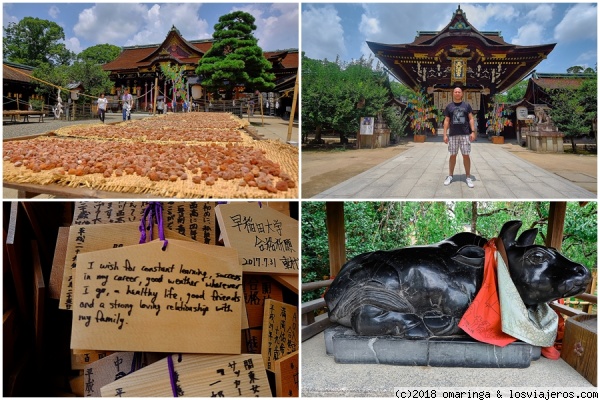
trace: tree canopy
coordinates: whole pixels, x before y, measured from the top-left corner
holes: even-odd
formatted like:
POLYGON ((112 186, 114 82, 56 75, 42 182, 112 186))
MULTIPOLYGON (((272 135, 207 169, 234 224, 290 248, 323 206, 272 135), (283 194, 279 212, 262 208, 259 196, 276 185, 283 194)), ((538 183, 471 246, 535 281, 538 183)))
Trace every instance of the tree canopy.
POLYGON ((74 53, 67 49, 64 43, 60 42, 65 39, 64 29, 54 22, 37 18, 29 17, 25 17, 17 23, 10 23, 4 28, 3 49, 4 59, 14 62, 36 67, 46 64, 55 65, 66 65, 70 63, 74 57, 74 53))
POLYGON ((324 61, 311 59, 303 55, 302 62, 302 107, 303 121, 302 128, 304 136, 309 132, 316 132, 315 142, 320 142, 320 134, 323 129, 332 129, 340 133, 342 143, 347 135, 358 132, 361 117, 374 116, 384 111, 386 102, 392 97, 391 91, 387 77, 382 70, 374 70, 372 66, 373 59, 360 59, 349 63, 324 61))
POLYGON ((105 64, 114 60, 118 57, 121 52, 121 47, 109 44, 99 44, 94 46, 89 47, 77 55, 77 59, 81 61, 88 61, 92 62, 96 64, 105 64))
POLYGON ((196 73, 202 77, 202 85, 210 91, 215 92, 222 88, 226 90, 226 97, 230 99, 236 86, 243 85, 247 91, 257 90, 261 91, 270 90, 275 87, 275 75, 269 71, 272 67, 268 60, 264 56, 263 50, 258 46, 258 41, 252 33, 256 30, 255 19, 251 14, 241 11, 235 12, 221 16, 218 23, 214 27, 215 31, 213 35, 214 43, 199 62, 196 73))
POLYGON ((597 118, 597 82, 596 75, 589 79, 585 79, 577 89, 555 89, 549 91, 550 99, 550 108, 548 112, 553 122, 564 136, 571 141, 573 152, 578 152, 575 143, 575 138, 591 133, 597 118))

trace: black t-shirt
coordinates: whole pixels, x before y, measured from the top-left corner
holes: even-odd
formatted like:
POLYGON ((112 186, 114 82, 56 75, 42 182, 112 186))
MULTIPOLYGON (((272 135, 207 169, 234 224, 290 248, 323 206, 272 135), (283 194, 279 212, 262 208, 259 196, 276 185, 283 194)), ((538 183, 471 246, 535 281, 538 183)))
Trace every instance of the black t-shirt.
POLYGON ((462 135, 469 135, 471 131, 470 128, 469 114, 473 112, 470 104, 463 101, 460 103, 456 103, 452 102, 447 105, 444 111, 444 116, 450 118, 449 132, 449 136, 462 135))

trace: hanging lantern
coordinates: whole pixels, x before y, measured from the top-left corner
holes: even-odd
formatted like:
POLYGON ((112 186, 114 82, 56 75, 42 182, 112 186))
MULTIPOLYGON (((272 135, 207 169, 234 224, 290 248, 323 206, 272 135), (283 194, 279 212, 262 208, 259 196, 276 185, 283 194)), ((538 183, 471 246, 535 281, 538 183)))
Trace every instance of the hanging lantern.
POLYGON ((202 98, 203 93, 202 86, 200 85, 194 85, 191 87, 192 91, 192 96, 194 99, 198 99, 202 98))

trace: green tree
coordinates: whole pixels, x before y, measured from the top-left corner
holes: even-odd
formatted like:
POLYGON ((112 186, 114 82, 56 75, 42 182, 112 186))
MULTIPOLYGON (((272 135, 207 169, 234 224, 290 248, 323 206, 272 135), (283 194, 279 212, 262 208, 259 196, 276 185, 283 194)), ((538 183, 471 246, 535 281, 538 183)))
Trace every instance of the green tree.
MULTIPOLYGON (((109 73, 101 69, 95 62, 89 61, 78 61, 70 65, 59 65, 55 66, 48 64, 44 64, 40 66, 33 71, 32 76, 39 79, 42 83, 36 88, 36 92, 45 96, 50 104, 56 103, 57 87, 65 88, 69 83, 76 82, 81 82, 85 90, 84 94, 96 97, 101 93, 109 93, 114 84, 109 78, 109 73)), ((68 99, 66 89, 62 93, 63 101, 68 99)), ((89 101, 85 96, 80 96, 80 102, 89 101)))
POLYGON ((583 72, 584 70, 585 69, 581 66, 572 66, 567 69, 567 73, 578 74, 583 72))
POLYGON ((214 27, 215 31, 213 35, 214 43, 199 62, 196 73, 203 77, 202 84, 209 90, 215 92, 222 88, 226 90, 226 98, 232 98, 234 88, 239 85, 244 85, 247 91, 257 90, 262 91, 274 89, 275 74, 268 72, 272 67, 270 63, 264 56, 263 50, 258 46, 258 41, 252 34, 256 30, 255 19, 251 14, 240 11, 236 11, 220 17, 218 22, 214 27))
POLYGON ((577 91, 580 102, 583 106, 584 120, 584 124, 590 127, 594 133, 597 128, 597 92, 597 79, 595 75, 594 77, 583 81, 577 91))
POLYGON ((109 44, 99 44, 94 46, 89 47, 81 52, 77 55, 77 59, 81 61, 90 61, 97 64, 105 64, 114 60, 118 57, 121 52, 121 48, 117 46, 109 44))
POLYGON ((592 127, 588 124, 587 117, 588 105, 581 103, 581 95, 578 90, 568 89, 554 89, 549 91, 550 99, 550 108, 548 112, 554 124, 565 137, 571 142, 573 153, 577 153, 575 139, 580 136, 589 134, 592 127))
POLYGON ((4 29, 3 48, 4 58, 14 62, 37 67, 43 64, 60 65, 67 65, 74 57, 74 53, 68 50, 65 45, 60 41, 65 39, 64 29, 54 22, 37 18, 30 17, 26 17, 17 23, 10 23, 4 29))
POLYGON ((374 117, 384 110, 385 103, 390 99, 391 91, 387 83, 387 77, 383 71, 373 71, 372 66, 373 59, 366 59, 362 58, 346 66, 343 70, 342 79, 336 83, 338 86, 335 112, 331 127, 339 132, 341 143, 347 143, 347 135, 358 132, 360 128, 360 118, 368 116, 374 117))
POLYGON ((338 64, 333 62, 310 59, 303 54, 302 57, 302 84, 301 88, 302 122, 302 128, 303 138, 311 132, 315 133, 314 143, 322 143, 322 130, 333 127, 333 120, 336 108, 337 100, 339 96, 337 82, 342 79, 342 71, 338 64))
POLYGON ((498 101, 502 103, 515 103, 523 99, 528 85, 528 80, 523 80, 518 83, 509 89, 508 91, 501 94, 497 94, 498 101))
POLYGON ((405 101, 409 99, 413 96, 415 92, 412 89, 405 85, 399 82, 395 81, 391 81, 390 83, 390 87, 393 94, 395 98, 399 98, 405 101))
MULTIPOLYGON (((43 95, 48 99, 48 103, 52 104, 56 103, 57 88, 55 86, 64 88, 71 81, 70 76, 69 67, 65 65, 54 66, 45 62, 32 71, 32 76, 39 79, 39 84, 36 88, 36 93, 43 95), (44 82, 50 83, 51 85, 42 83, 44 82)), ((66 95, 62 95, 64 101, 66 99, 66 95)))
POLYGON ((109 78, 109 73, 101 68, 100 69, 97 63, 91 60, 74 62, 68 69, 69 82, 81 82, 85 90, 85 94, 96 97, 101 93, 109 93, 114 84, 109 78))
POLYGON ((303 56, 302 85, 303 137, 310 132, 315 132, 315 142, 321 142, 321 132, 325 129, 332 129, 338 132, 342 143, 347 142, 347 135, 358 133, 360 126, 360 118, 368 116, 373 117, 384 112, 386 103, 391 97, 391 89, 385 73, 381 70, 372 70, 373 59, 360 59, 351 63, 334 62, 313 60, 303 56))

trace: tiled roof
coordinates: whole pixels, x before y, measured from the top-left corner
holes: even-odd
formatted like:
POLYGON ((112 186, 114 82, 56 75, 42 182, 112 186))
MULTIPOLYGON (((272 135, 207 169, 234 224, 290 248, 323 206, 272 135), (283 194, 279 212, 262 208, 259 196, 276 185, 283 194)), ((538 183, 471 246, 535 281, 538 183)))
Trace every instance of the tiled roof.
POLYGON ((30 69, 21 68, 13 64, 9 66, 7 63, 3 63, 3 80, 7 80, 18 81, 22 82, 31 83, 31 79, 29 78, 32 74, 32 70, 30 69))
POLYGON ((144 59, 157 49, 158 45, 155 47, 125 48, 116 59, 108 63, 103 65, 103 69, 109 71, 118 70, 122 70, 135 69, 139 66, 138 61, 144 59))
MULTIPOLYGON (((124 48, 120 55, 113 61, 103 65, 103 69, 107 71, 126 70, 133 70, 148 65, 147 61, 140 62, 149 56, 159 48, 161 44, 154 45, 124 48)), ((286 57, 282 62, 286 68, 297 68, 299 62, 298 49, 292 49, 294 50, 274 51, 264 52, 266 58, 287 51, 288 53, 286 57)), ((209 50, 212 45, 212 41, 201 41, 197 42, 188 42, 204 54, 209 50)), ((180 61, 187 64, 195 64, 199 61, 200 57, 183 58, 180 61)))
POLYGON ((583 77, 540 77, 536 78, 532 78, 535 84, 545 89, 575 89, 579 87, 583 81, 583 77))

